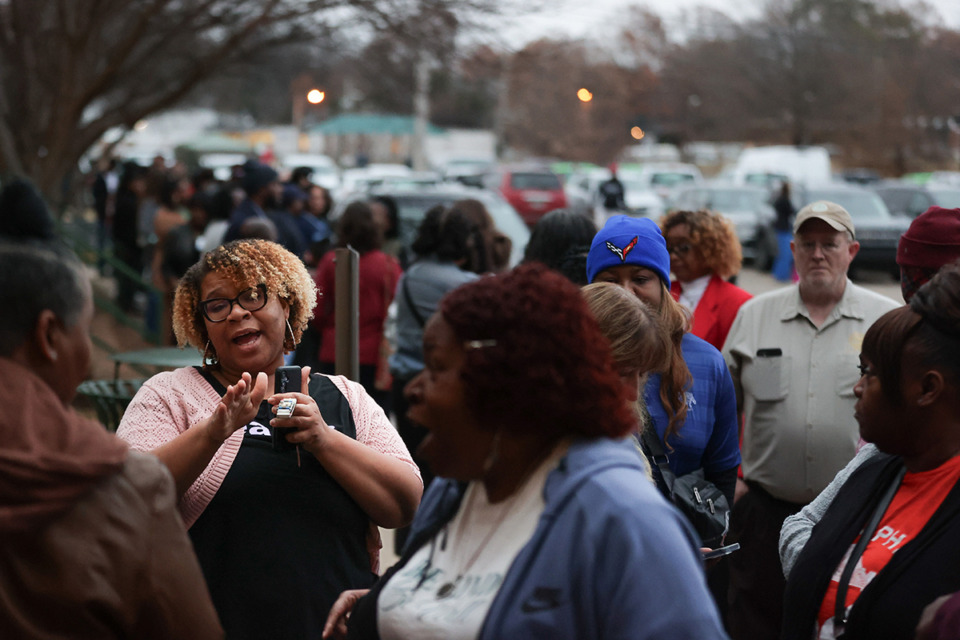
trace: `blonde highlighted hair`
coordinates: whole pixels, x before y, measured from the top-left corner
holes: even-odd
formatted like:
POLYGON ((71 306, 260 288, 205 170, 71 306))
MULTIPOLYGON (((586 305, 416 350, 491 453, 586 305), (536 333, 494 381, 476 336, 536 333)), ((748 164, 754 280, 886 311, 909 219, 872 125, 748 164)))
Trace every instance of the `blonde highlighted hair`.
POLYGON ((297 256, 275 242, 259 239, 243 239, 224 244, 205 254, 199 261, 189 268, 179 283, 174 298, 172 324, 179 346, 190 345, 203 351, 209 338, 200 306, 202 281, 211 272, 226 278, 241 289, 265 285, 269 296, 276 295, 283 304, 289 307, 289 321, 293 336, 285 336, 284 350, 289 351, 294 349, 312 317, 317 300, 316 286, 303 263, 297 256))

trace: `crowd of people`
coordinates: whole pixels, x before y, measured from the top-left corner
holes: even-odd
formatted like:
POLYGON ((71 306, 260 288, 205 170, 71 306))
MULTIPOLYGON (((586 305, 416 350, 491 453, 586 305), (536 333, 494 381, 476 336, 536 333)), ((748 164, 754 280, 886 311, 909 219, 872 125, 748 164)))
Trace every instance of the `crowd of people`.
MULTIPOLYGON (((913 222, 898 251, 904 306, 855 284, 846 275, 859 249, 856 227, 844 207, 822 200, 783 216, 796 282, 754 297, 731 282, 740 269, 741 251, 731 223, 711 211, 676 211, 658 221, 616 214, 599 229, 578 213, 558 209, 536 224, 520 266, 505 264, 510 250, 477 200, 427 210, 410 247, 398 242, 396 204, 384 198, 350 204, 334 224, 325 217, 331 200, 299 170, 283 185, 274 169, 252 161, 228 184, 130 166, 96 186, 105 240, 112 232, 114 253, 163 292, 175 341, 202 354, 203 365, 156 374, 139 388, 113 436, 71 408, 90 361, 91 288, 80 261, 58 241, 48 211, 28 183, 14 182, 0 196, 0 281, 14 305, 0 320, 0 370, 10 407, 0 425, 0 626, 9 637, 448 638, 694 639, 960 638, 960 575, 952 564, 960 544, 960 262, 960 211, 933 207, 913 222), (332 247, 359 251, 360 380, 334 375, 335 301, 332 247), (380 567, 380 528, 397 529, 395 565, 380 567)), ((136 288, 118 287, 120 304, 134 305, 136 288)))

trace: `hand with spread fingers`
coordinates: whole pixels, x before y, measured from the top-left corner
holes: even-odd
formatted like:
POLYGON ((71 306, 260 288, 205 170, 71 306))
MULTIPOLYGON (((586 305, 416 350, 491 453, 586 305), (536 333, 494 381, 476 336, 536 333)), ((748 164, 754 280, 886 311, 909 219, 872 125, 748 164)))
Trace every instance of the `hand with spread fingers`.
MULTIPOLYGON (((134 447, 151 451, 166 464, 176 483, 180 510, 206 577, 215 607, 228 637, 320 637, 328 611, 342 590, 370 587, 379 566, 378 526, 394 528, 410 522, 419 503, 423 483, 407 449, 379 405, 358 384, 343 377, 313 374, 308 367, 289 367, 286 355, 295 350, 317 302, 317 287, 300 258, 272 241, 248 239, 229 242, 208 252, 180 279, 173 305, 173 327, 179 342, 202 350, 204 365, 161 373, 145 382, 125 413, 117 433, 134 447), (297 595, 271 598, 268 606, 250 606, 249 593, 297 595), (262 539, 283 540, 282 544, 249 544, 262 539)), ((245 176, 249 192, 269 193, 272 173, 254 165, 245 176)))
POLYGON ((262 372, 258 373, 255 382, 249 373, 244 372, 235 385, 229 385, 214 413, 206 424, 209 437, 216 442, 221 443, 234 432, 245 425, 256 416, 259 406, 265 395, 267 383, 267 375, 262 372))

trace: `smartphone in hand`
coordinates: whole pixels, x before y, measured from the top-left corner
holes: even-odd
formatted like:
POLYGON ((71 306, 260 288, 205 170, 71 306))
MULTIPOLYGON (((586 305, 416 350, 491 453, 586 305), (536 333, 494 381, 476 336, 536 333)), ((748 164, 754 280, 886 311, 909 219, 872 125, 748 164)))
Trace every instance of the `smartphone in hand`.
POLYGON ((734 543, 729 545, 728 545, 702 553, 703 560, 708 560, 722 557, 731 554, 740 548, 740 543, 734 543))
MULTIPOLYGON (((275 378, 274 393, 300 392, 302 387, 302 380, 301 367, 297 366, 280 366, 275 372, 275 378)), ((272 443, 274 451, 282 451, 295 449, 296 445, 287 441, 286 435, 296 430, 295 428, 291 427, 282 428, 278 427, 271 427, 272 439, 272 443)))

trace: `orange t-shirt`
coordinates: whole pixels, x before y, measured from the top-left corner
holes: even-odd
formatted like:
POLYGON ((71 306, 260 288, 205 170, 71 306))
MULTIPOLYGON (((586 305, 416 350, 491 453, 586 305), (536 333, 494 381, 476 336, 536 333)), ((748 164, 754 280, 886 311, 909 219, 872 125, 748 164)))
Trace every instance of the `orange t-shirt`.
MULTIPOLYGON (((846 596, 846 605, 848 611, 862 591, 890 560, 894 553, 919 534, 960 478, 960 456, 955 456, 937 468, 919 473, 906 473, 897 492, 882 518, 876 532, 867 546, 851 576, 846 596)), ((834 639, 833 620, 835 613, 835 603, 840 577, 859 536, 853 542, 831 578, 818 615, 818 639, 834 639)))

